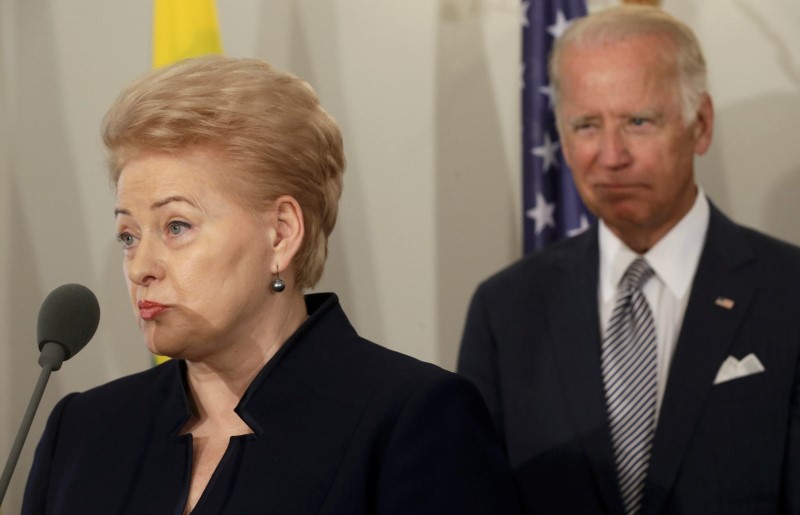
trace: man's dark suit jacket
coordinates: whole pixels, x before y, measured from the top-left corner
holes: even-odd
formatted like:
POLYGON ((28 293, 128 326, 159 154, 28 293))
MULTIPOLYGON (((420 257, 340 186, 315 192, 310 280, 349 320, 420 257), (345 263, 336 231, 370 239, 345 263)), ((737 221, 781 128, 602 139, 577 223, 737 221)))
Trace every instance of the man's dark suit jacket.
MULTIPOLYGON (((519 513, 511 474, 485 406, 475 387, 461 377, 370 343, 356 335, 332 293, 306 296, 311 316, 255 379, 236 410, 255 434, 235 438, 192 514, 259 514, 282 515, 327 514, 483 514, 519 513)), ((184 385, 185 363, 175 360, 155 368, 64 399, 53 410, 38 448, 24 498, 23 514, 105 515, 120 514, 181 514, 188 491, 192 448, 191 437, 177 435, 189 416, 184 385)))
MULTIPOLYGON (((643 514, 757 514, 800 513, 800 249, 734 224, 712 206, 709 227, 670 370, 658 421, 643 503, 643 514), (728 355, 741 359, 753 352, 766 368, 761 373, 713 385, 717 372, 728 355)), ((484 282, 475 293, 467 318, 458 369, 479 387, 503 436, 525 512, 541 514, 622 514, 606 411, 600 360, 601 337, 598 309, 598 237, 596 228, 531 255, 484 282)))

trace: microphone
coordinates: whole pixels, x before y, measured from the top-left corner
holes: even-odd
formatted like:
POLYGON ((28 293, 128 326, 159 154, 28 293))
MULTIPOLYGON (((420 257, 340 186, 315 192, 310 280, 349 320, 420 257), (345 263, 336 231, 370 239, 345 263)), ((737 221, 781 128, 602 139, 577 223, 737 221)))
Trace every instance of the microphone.
POLYGON ((94 294, 87 287, 77 284, 65 284, 55 289, 46 297, 39 311, 37 326, 38 347, 41 352, 38 363, 44 368, 48 364, 54 372, 59 370, 63 362, 78 353, 90 340, 98 327, 100 314, 99 304, 94 294))
POLYGON ((1 506, 12 475, 42 396, 51 372, 59 370, 64 361, 69 359, 76 354, 91 340, 99 324, 100 310, 97 299, 90 289, 78 284, 65 284, 52 291, 45 299, 40 309, 37 324, 37 336, 40 355, 38 362, 42 370, 8 458, 0 482, 0 506, 1 506))

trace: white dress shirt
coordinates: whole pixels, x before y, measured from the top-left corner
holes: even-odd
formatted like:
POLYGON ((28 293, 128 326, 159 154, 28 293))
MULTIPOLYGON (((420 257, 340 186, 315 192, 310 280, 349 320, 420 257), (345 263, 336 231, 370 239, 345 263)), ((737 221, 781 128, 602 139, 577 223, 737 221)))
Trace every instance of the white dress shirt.
MULTIPOLYGON (((653 315, 656 329, 658 369, 657 374, 658 387, 656 417, 659 413, 665 390, 669 368, 682 324, 692 284, 702 250, 708 226, 710 209, 703 191, 698 186, 698 194, 692 208, 676 225, 643 256, 656 274, 642 288, 653 315)), ((615 304, 617 288, 627 268, 639 256, 620 240, 601 220, 599 226, 599 249, 600 261, 598 295, 601 329, 604 336, 615 304)))

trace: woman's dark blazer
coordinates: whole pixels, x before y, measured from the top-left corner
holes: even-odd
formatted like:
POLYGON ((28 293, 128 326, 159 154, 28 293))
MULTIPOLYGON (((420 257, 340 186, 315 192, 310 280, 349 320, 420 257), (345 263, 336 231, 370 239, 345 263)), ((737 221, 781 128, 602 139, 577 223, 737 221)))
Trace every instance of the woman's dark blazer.
MULTIPOLYGON (((349 323, 334 294, 316 294, 305 297, 310 317, 254 380, 236 410, 254 433, 234 438, 192 514, 264 514, 277 515, 330 514, 492 514, 518 513, 510 473, 481 397, 471 383, 451 373, 361 339, 349 323)), ((23 515, 181 514, 188 492, 192 450, 191 435, 178 436, 189 415, 184 384, 185 362, 176 359, 153 369, 62 399, 52 412, 37 450, 24 496, 23 515)))

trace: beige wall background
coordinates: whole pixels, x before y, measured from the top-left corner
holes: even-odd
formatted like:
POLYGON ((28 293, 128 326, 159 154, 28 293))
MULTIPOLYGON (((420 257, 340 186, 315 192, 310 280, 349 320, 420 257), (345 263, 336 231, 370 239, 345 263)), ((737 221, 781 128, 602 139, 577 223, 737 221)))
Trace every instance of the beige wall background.
MULTIPOLYGON (((349 162, 339 224, 332 239, 328 268, 319 290, 336 290, 360 333, 382 344, 453 369, 467 301, 478 281, 520 256, 519 83, 520 2, 516 0, 325 0, 219 0, 217 4, 226 54, 263 58, 308 80, 343 128, 349 162)), ((113 199, 105 179, 98 126, 103 113, 124 85, 150 67, 151 2, 111 0, 1 0, 0 13, 0 457, 5 460, 39 371, 34 326, 41 301, 51 289, 68 282, 84 283, 96 292, 102 307, 101 327, 90 345, 52 377, 4 505, 4 513, 18 513, 25 478, 47 414, 59 397, 150 366, 127 302, 113 226, 113 199)), ((706 49, 717 112, 717 133, 711 152, 699 162, 699 180, 713 200, 737 220, 800 244, 800 51, 800 3, 794 0, 665 0, 662 6, 694 27, 706 49)), ((593 0, 594 9, 616 2, 593 0)))

